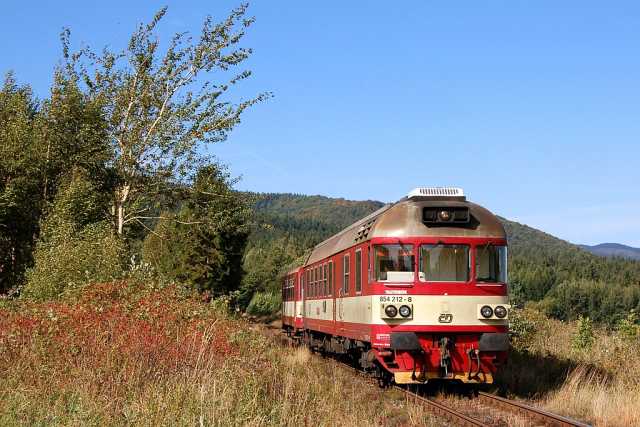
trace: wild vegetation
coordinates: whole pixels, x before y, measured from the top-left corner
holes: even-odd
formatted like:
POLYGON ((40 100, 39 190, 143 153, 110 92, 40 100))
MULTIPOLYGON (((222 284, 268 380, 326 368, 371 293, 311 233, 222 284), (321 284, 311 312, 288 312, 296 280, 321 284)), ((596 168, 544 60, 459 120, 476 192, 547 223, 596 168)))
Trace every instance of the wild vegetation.
POLYGON ((244 425, 262 426, 273 425, 433 425, 428 415, 406 401, 402 395, 386 394, 339 369, 334 369, 302 348, 283 351, 280 346, 244 321, 227 317, 224 299, 206 305, 191 288, 173 285, 165 287, 123 281, 84 287, 56 302, 6 301, 0 306, 0 411, 0 425, 244 425))
POLYGON ((513 311, 511 328, 514 333, 509 363, 501 372, 498 381, 505 391, 518 397, 537 400, 535 402, 551 411, 590 422, 599 426, 627 426, 640 424, 640 379, 633 373, 640 369, 640 327, 637 313, 633 311, 614 325, 612 329, 596 326, 587 318, 581 317, 578 321, 567 322, 549 318, 534 308, 513 311))

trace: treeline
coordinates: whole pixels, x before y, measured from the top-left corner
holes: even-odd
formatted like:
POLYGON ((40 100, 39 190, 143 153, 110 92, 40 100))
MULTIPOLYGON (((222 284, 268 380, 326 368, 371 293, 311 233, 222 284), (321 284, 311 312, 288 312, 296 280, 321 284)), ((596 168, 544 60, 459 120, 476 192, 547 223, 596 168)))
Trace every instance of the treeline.
POLYGON ((243 5, 218 24, 207 17, 198 38, 193 39, 187 34, 178 32, 161 52, 155 28, 166 12, 166 8, 159 11, 148 24, 138 25, 125 48, 117 52, 106 48, 98 53, 85 49, 72 51, 69 30, 62 31, 62 59, 56 68, 49 96, 38 100, 28 84, 19 84, 12 73, 7 74, 0 89, 0 293, 42 299, 55 298, 87 284, 123 278, 181 282, 213 295, 236 293, 243 277, 242 261, 251 227, 251 201, 231 188, 234 182, 225 170, 202 153, 204 146, 224 140, 247 108, 269 96, 265 93, 235 104, 229 99, 230 89, 252 74, 243 68, 234 73, 251 52, 238 44, 253 20, 247 16, 243 5))
MULTIPOLYGON (((510 243, 509 262, 510 289, 512 301, 517 304, 536 303, 549 315, 564 320, 587 316, 598 322, 613 324, 626 317, 633 310, 640 313, 640 262, 617 258, 604 258, 593 255, 572 244, 530 227, 503 219, 510 243)), ((264 194, 255 196, 257 200, 255 204, 256 214, 266 226, 251 237, 252 257, 261 260, 253 265, 275 265, 283 268, 305 253, 307 249, 382 206, 380 202, 358 202, 339 200, 318 196, 305 196, 290 194, 264 194), (275 259, 268 259, 276 253, 287 254, 275 259)))
POLYGON ((579 247, 527 226, 503 220, 509 238, 510 248, 510 280, 512 296, 517 303, 536 300, 547 314, 562 320, 576 319, 580 316, 588 316, 596 322, 613 324, 626 317, 630 311, 640 312, 640 262, 628 259, 600 257, 587 252, 579 247))

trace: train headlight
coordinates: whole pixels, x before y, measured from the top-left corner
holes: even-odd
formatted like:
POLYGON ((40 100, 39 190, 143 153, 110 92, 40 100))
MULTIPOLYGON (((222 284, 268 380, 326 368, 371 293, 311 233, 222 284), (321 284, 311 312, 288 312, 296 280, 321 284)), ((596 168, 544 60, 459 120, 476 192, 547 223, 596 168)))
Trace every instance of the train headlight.
POLYGON ((490 306, 486 305, 482 307, 480 311, 481 315, 486 318, 490 318, 493 316, 494 312, 492 308, 490 306))
POLYGON ((397 308, 396 307, 392 305, 389 305, 385 307, 385 313, 388 317, 393 318, 397 316, 398 312, 397 308))
POLYGON ((444 222, 448 222, 451 218, 451 216, 450 212, 446 210, 443 210, 438 213, 438 215, 439 219, 444 222))
POLYGON ((411 309, 410 307, 406 305, 402 305, 399 309, 399 313, 402 317, 406 318, 411 316, 411 309))
POLYGON ((494 312, 495 316, 501 319, 505 318, 507 315, 507 309, 503 306, 499 305, 495 307, 494 312))

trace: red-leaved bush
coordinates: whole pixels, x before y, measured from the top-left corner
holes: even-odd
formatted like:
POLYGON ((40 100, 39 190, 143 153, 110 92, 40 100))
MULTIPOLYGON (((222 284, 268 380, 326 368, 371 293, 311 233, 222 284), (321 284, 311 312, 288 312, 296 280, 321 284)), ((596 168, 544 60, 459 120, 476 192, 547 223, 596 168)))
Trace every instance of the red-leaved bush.
POLYGON ((95 398, 117 401, 142 383, 194 372, 200 366, 209 368, 236 354, 238 350, 226 339, 233 331, 230 322, 218 317, 212 308, 195 295, 189 294, 176 286, 153 290, 140 290, 125 282, 91 285, 70 301, 41 303, 23 302, 8 309, 0 309, 0 378, 20 375, 19 382, 22 386, 60 391, 68 387, 76 390, 79 386, 95 398))

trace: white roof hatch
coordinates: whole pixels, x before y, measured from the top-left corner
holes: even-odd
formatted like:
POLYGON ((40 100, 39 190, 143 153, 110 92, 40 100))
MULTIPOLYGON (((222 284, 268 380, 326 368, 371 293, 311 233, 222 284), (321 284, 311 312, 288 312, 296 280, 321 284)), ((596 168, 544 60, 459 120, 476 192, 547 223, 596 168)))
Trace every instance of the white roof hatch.
POLYGON ((408 198, 417 197, 464 197, 464 192, 462 188, 454 187, 419 187, 410 191, 407 196, 408 198))

